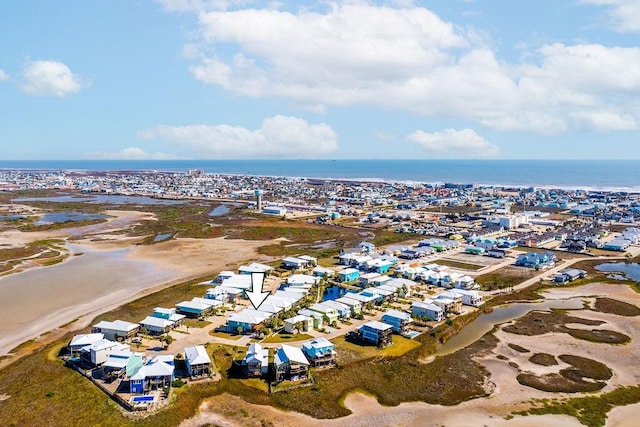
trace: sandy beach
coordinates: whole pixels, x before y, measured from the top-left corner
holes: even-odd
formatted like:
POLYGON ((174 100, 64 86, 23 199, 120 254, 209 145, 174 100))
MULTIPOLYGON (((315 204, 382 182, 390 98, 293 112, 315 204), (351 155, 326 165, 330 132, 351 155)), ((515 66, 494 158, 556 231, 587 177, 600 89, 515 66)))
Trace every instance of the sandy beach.
MULTIPOLYGON (((528 360, 533 353, 566 354, 582 356, 604 363, 612 369, 614 374, 602 392, 607 392, 620 385, 637 385, 640 380, 640 318, 619 316, 587 310, 571 311, 574 316, 605 321, 601 328, 619 331, 631 336, 632 340, 629 344, 617 347, 576 339, 564 333, 550 333, 539 336, 514 335, 500 330, 495 334, 500 341, 495 349, 475 359, 484 365, 490 373, 491 396, 468 401, 451 407, 416 402, 404 403, 396 407, 381 406, 374 397, 352 392, 345 398, 345 406, 353 412, 349 416, 332 420, 317 420, 303 414, 284 411, 271 407, 248 404, 236 396, 226 395, 216 396, 204 402, 198 415, 182 423, 180 427, 194 427, 209 423, 222 426, 260 426, 263 420, 278 426, 364 426, 484 426, 582 426, 574 417, 555 415, 505 417, 513 412, 529 409, 531 399, 574 397, 581 395, 544 392, 519 384, 516 378, 518 370, 534 373, 538 375, 558 371, 568 366, 560 360, 558 365, 549 367, 534 364, 528 360), (520 353, 508 347, 506 343, 513 343, 528 349, 531 353, 520 353), (244 410, 250 415, 246 417, 239 415, 244 410)), ((604 295, 640 306, 640 295, 623 285, 594 283, 576 288, 554 289, 544 294, 549 299, 575 297, 593 299, 593 295, 604 295)), ((626 427, 637 424, 630 421, 640 408, 639 404, 613 409, 607 422, 607 427, 626 427)))
MULTIPOLYGON (((152 219, 148 213, 128 211, 107 211, 114 217, 101 224, 43 232, 25 233, 15 230, 2 231, 0 240, 7 245, 21 246, 36 240, 77 236, 73 243, 66 245, 67 257, 63 262, 45 267, 24 263, 19 271, 0 278, 0 355, 6 354, 17 345, 73 321, 73 329, 86 326, 96 315, 144 295, 186 280, 214 273, 247 260, 261 259, 255 249, 269 242, 217 239, 176 239, 150 245, 135 245, 141 238, 129 238, 119 234, 109 234, 144 219, 152 219)), ((167 301, 168 306, 179 301, 167 301)), ((57 335, 51 334, 47 340, 57 335)))

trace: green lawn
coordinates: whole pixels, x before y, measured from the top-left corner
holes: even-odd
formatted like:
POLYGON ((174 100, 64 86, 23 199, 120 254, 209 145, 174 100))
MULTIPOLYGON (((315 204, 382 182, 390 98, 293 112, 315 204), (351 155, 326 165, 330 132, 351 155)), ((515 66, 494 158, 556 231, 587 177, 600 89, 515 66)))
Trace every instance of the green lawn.
POLYGON ((201 320, 197 319, 187 318, 183 320, 183 325, 190 328, 202 328, 211 324, 213 322, 201 320))
POLYGON ((279 333, 281 334, 275 334, 268 337, 261 341, 263 343, 281 343, 294 342, 308 340, 315 338, 308 334, 301 333, 297 334, 279 333))

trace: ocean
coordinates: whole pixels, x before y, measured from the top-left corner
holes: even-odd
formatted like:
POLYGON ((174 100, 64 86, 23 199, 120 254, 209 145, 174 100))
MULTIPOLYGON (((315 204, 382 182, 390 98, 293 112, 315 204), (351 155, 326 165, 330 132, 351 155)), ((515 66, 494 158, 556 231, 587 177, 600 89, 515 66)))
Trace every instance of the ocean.
POLYGON ((430 183, 459 183, 501 186, 596 189, 605 190, 640 191, 640 160, 168 160, 164 161, 102 160, 39 160, 35 161, 0 161, 0 169, 111 171, 145 170, 185 172, 191 169, 201 169, 208 173, 266 176, 275 176, 392 181, 404 181, 430 183))

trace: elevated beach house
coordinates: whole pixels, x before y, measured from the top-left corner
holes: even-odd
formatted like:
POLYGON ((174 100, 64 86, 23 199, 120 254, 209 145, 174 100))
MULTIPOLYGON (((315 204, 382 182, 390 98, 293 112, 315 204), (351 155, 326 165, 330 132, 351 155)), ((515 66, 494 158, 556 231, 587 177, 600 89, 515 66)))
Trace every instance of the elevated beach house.
POLYGON ((334 349, 334 345, 324 337, 319 337, 311 341, 303 343, 302 347, 302 351, 304 354, 314 367, 326 367, 335 365, 336 361, 336 353, 334 349))
POLYGON ((392 342, 392 325, 373 320, 372 320, 360 326, 357 330, 360 338, 363 343, 368 343, 379 346, 386 346, 392 342))
POLYGON ((192 377, 208 376, 211 372, 212 364, 211 360, 204 346, 200 345, 185 347, 185 362, 189 376, 192 377))
POLYGON ((106 339, 114 341, 128 341, 136 335, 140 328, 140 324, 119 320, 113 321, 102 321, 92 326, 92 333, 102 333, 106 339))
POLYGON ((294 381, 307 378, 309 367, 309 362, 305 356, 301 349, 284 344, 276 351, 274 358, 274 376, 276 381, 290 380, 294 381))
POLYGON ((392 330, 400 335, 404 335, 408 330, 409 325, 413 322, 410 314, 396 310, 389 310, 383 314, 382 319, 383 322, 392 326, 392 330))
POLYGON ((264 348, 258 343, 253 343, 249 345, 246 355, 242 362, 243 373, 248 377, 261 377, 268 373, 268 366, 269 350, 264 348))

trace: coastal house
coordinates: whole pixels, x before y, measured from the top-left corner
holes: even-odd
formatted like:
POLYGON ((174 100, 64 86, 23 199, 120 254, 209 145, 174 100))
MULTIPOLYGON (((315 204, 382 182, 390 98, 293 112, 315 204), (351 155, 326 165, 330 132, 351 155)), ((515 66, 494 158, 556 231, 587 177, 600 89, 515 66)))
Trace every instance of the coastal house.
POLYGON ((135 394, 145 393, 154 390, 159 390, 164 388, 170 386, 174 378, 174 373, 175 367, 161 360, 157 360, 159 361, 151 362, 136 369, 134 373, 130 376, 129 381, 130 393, 135 394))
POLYGON ((273 269, 271 266, 255 262, 248 265, 239 266, 238 270, 240 275, 251 275, 251 273, 264 273, 266 277, 270 274, 273 269))
POLYGON ((296 257, 302 260, 307 261, 307 266, 313 266, 311 267, 317 266, 317 261, 319 260, 315 257, 314 257, 307 255, 303 255, 298 257, 296 257))
POLYGON ((102 333, 106 339, 117 341, 128 341, 136 335, 140 328, 140 324, 119 320, 114 321, 102 321, 92 326, 92 333, 102 333))
POLYGON ((302 315, 297 315, 290 318, 284 319, 284 328, 285 332, 292 334, 298 332, 307 332, 313 328, 313 321, 310 317, 302 315))
POLYGON ((288 285, 293 286, 302 286, 307 285, 310 287, 320 282, 321 278, 320 276, 315 276, 303 274, 293 274, 288 277, 286 281, 288 285))
POLYGON ((185 317, 184 315, 177 313, 176 308, 170 308, 156 307, 153 311, 153 317, 164 319, 168 320, 173 323, 172 328, 176 328, 176 327, 180 326, 185 317))
POLYGON ((383 314, 382 319, 383 323, 391 325, 393 332, 403 335, 406 333, 409 326, 412 322, 412 319, 410 314, 396 310, 389 310, 383 314))
POLYGON ((332 324, 338 321, 339 315, 338 310, 324 303, 315 303, 311 305, 310 304, 309 309, 317 312, 325 316, 327 323, 332 324))
POLYGON ((183 301, 177 304, 176 305, 178 311, 188 317, 194 318, 201 317, 205 317, 213 314, 215 308, 221 306, 221 302, 216 300, 205 298, 194 297, 189 301, 183 301))
POLYGON ((211 373, 212 362, 204 346, 200 345, 185 347, 185 362, 189 376, 192 377, 196 377, 208 375, 211 373))
POLYGON ((335 300, 327 300, 321 303, 328 307, 335 309, 338 313, 339 318, 343 319, 347 319, 351 317, 351 307, 344 304, 335 300))
POLYGON ((462 295, 456 292, 450 291, 445 291, 440 294, 435 298, 434 302, 437 300, 441 300, 446 299, 454 302, 451 312, 455 313, 459 313, 462 309, 463 299, 462 295))
POLYGON ((358 248, 364 253, 365 253, 369 254, 374 252, 376 248, 374 244, 369 242, 364 241, 355 246, 358 248))
POLYGON ((378 273, 371 272, 373 273, 367 273, 360 275, 359 281, 359 285, 362 287, 367 287, 373 285, 374 281, 380 277, 381 275, 378 273))
POLYGON ((360 326, 357 330, 357 334, 362 342, 384 347, 392 342, 392 325, 377 321, 372 320, 360 326))
POLYGON ((360 276, 360 272, 356 269, 352 268, 347 268, 337 273, 339 274, 338 275, 338 280, 341 282, 353 282, 358 280, 360 276))
POLYGON ((269 350, 264 348, 258 343, 251 343, 248 348, 246 355, 242 362, 243 373, 248 377, 261 377, 268 373, 268 366, 269 350))
POLYGON ((309 260, 303 259, 296 257, 287 257, 283 259, 281 264, 283 268, 291 270, 298 270, 303 269, 309 266, 309 260))
POLYGON ((519 255, 515 263, 516 266, 521 266, 525 267, 530 268, 542 269, 551 265, 556 261, 557 257, 551 252, 538 253, 536 252, 530 252, 523 254, 519 255))
POLYGON ((218 286, 211 288, 207 289, 206 293, 203 298, 215 300, 219 301, 223 303, 232 302, 228 291, 229 287, 218 286))
POLYGON ((71 340, 67 348, 69 353, 73 357, 78 356, 81 349, 92 344, 104 339, 104 334, 100 333, 91 333, 89 334, 83 334, 75 335, 71 340))
POLYGON ((334 345, 324 337, 319 337, 309 342, 303 343, 302 347, 302 351, 311 364, 313 366, 317 368, 331 366, 335 365, 336 361, 336 353, 334 349, 334 345))
POLYGON ((228 320, 226 328, 228 332, 235 333, 239 332, 244 333, 251 332, 257 329, 268 319, 272 317, 272 314, 267 312, 250 309, 246 309, 231 316, 228 320))
POLYGON ((316 266, 312 271, 312 275, 323 278, 330 278, 335 276, 335 270, 328 268, 327 268, 320 266, 316 266))
POLYGON ((276 381, 290 380, 293 381, 304 379, 308 377, 309 362, 305 356, 301 349, 284 344, 276 351, 274 358, 274 368, 275 374, 274 376, 276 381))
POLYGON ((169 321, 169 320, 152 316, 148 316, 138 323, 151 335, 161 335, 169 332, 174 326, 174 322, 169 321))
POLYGON ((362 311, 362 302, 349 297, 353 293, 348 293, 344 296, 336 299, 335 301, 345 305, 349 307, 351 311, 352 316, 360 314, 362 311))
POLYGON ((415 317, 422 318, 427 318, 434 321, 440 321, 444 319, 444 310, 440 307, 430 302, 421 301, 417 301, 412 303, 412 313, 415 317))
POLYGON ((306 316, 310 318, 312 322, 313 328, 318 329, 324 326, 325 322, 325 316, 319 312, 308 309, 302 309, 297 312, 297 315, 301 315, 306 316))
POLYGON ((106 379, 126 376, 127 377, 131 376, 137 369, 143 365, 143 353, 139 352, 133 352, 128 349, 116 350, 111 352, 104 363, 102 364, 103 376, 106 379))
POLYGON ((107 339, 102 339, 84 347, 79 350, 79 355, 82 360, 94 366, 99 366, 104 363, 112 352, 117 351, 129 350, 131 348, 126 344, 120 343, 116 341, 112 341, 107 339))
POLYGON ((559 283, 564 283, 571 282, 578 279, 586 277, 587 272, 585 270, 581 270, 573 268, 568 268, 563 270, 556 274, 554 278, 554 282, 559 283))
POLYGON ((477 291, 473 290, 459 289, 452 289, 450 292, 460 295, 462 298, 462 304, 465 305, 477 307, 483 303, 483 299, 481 294, 477 291))

